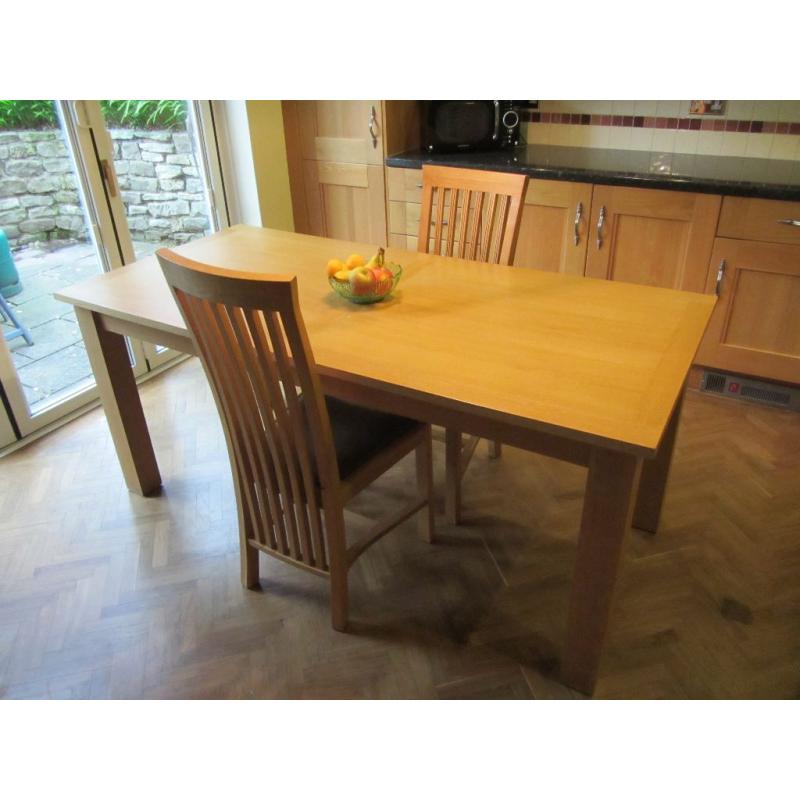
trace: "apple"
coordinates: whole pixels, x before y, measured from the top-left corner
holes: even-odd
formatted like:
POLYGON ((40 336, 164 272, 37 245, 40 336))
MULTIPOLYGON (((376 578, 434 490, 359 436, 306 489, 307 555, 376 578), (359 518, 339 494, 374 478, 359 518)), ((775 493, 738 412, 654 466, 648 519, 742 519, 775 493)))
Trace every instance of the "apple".
POLYGON ((351 289, 354 295, 358 296, 362 296, 371 294, 375 291, 376 285, 375 277, 372 270, 364 266, 351 270, 349 279, 351 289))
POLYGON ((382 295, 388 294, 391 290, 393 286, 394 276, 391 270, 383 266, 379 266, 371 269, 375 282, 375 293, 382 295))

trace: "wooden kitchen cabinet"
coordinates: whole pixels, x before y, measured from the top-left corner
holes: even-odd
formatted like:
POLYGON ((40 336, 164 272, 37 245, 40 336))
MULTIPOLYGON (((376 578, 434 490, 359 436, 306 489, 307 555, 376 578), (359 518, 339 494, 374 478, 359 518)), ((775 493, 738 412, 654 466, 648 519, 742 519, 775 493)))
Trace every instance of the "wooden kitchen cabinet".
POLYGON ((386 245, 385 191, 383 162, 384 156, 382 103, 376 101, 284 101, 282 105, 296 231, 327 237, 368 242, 377 245, 386 245))
POLYGON ((591 184, 534 179, 529 181, 525 199, 514 261, 514 265, 567 274, 584 275, 593 188, 591 184))
POLYGON ((707 269, 715 237, 721 202, 721 196, 662 190, 595 185, 593 192, 590 235, 587 252, 585 276, 610 279, 655 286, 701 292, 705 290, 707 269))
POLYGON ((706 290, 713 293, 719 276, 719 299, 695 362, 708 367, 791 383, 800 384, 800 249, 800 245, 786 245, 763 242, 718 238, 715 243, 706 285, 706 290))

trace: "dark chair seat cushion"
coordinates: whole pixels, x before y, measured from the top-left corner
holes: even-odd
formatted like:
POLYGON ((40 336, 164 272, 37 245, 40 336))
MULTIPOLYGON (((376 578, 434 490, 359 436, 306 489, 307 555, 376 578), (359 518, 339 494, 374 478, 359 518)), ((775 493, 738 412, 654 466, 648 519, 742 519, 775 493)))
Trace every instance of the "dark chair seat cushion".
POLYGON ((420 423, 411 419, 351 404, 326 395, 326 403, 330 419, 340 477, 345 479, 383 450, 414 430, 420 423))

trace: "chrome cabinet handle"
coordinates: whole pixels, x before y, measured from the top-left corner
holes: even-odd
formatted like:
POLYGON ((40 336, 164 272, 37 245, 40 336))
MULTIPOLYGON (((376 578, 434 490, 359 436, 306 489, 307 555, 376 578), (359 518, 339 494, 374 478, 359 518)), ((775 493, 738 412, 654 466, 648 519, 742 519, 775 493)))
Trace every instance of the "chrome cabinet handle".
POLYGON ((377 148, 378 141, 378 137, 376 131, 376 126, 377 122, 375 105, 371 106, 371 111, 369 119, 368 129, 372 139, 373 148, 377 148))
POLYGON ((779 224, 783 224, 796 227, 800 227, 800 219, 780 219, 777 221, 779 224))
POLYGON ((726 260, 722 259, 719 266, 716 279, 715 294, 718 298, 720 296, 722 285, 726 268, 726 260))
POLYGON ((597 249, 601 249, 603 242, 603 231, 606 211, 606 207, 603 205, 600 209, 597 226, 597 249))
POLYGON ((582 203, 579 201, 576 208, 576 215, 574 221, 574 243, 577 247, 580 241, 580 225, 582 214, 582 203))

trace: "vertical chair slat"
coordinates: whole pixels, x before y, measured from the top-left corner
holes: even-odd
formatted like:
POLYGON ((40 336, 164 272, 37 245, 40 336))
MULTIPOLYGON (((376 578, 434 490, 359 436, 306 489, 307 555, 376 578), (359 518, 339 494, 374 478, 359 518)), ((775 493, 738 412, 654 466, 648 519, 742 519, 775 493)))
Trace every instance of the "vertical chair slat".
POLYGON ((463 258, 466 252, 467 240, 467 232, 470 213, 469 212, 472 196, 472 191, 468 189, 464 191, 464 198, 462 210, 461 223, 459 235, 459 257, 463 258))
POLYGON ((237 481, 243 491, 249 511, 249 525, 257 541, 261 541, 264 537, 257 534, 260 529, 267 528, 266 536, 271 526, 270 522, 274 520, 274 511, 268 515, 256 492, 255 480, 248 466, 246 451, 246 437, 240 422, 239 410, 235 405, 227 389, 229 383, 223 375, 223 368, 220 363, 219 354, 223 351, 219 332, 211 322, 211 304, 206 301, 193 301, 193 308, 196 327, 196 337, 211 377, 216 387, 220 402, 226 412, 226 430, 233 441, 237 481))
POLYGON ((251 472, 266 489, 267 498, 272 510, 272 515, 277 524, 276 538, 286 554, 290 553, 292 534, 282 510, 280 492, 284 483, 281 465, 272 453, 273 472, 266 467, 264 448, 259 446, 261 442, 268 444, 269 440, 260 424, 257 428, 254 417, 256 409, 252 396, 252 387, 248 392, 244 388, 244 382, 236 379, 238 374, 246 374, 243 358, 235 344, 235 336, 225 307, 214 303, 211 307, 212 318, 223 334, 220 339, 223 348, 218 359, 227 382, 235 411, 240 419, 245 443, 245 449, 251 465, 251 472))
MULTIPOLYGON (((238 344, 254 396, 255 401, 254 426, 262 426, 264 434, 264 440, 271 458, 270 462, 263 461, 264 490, 268 496, 268 501, 271 507, 277 509, 277 513, 281 514, 280 492, 281 482, 281 453, 278 443, 281 437, 280 427, 274 423, 274 402, 265 386, 265 378, 260 364, 256 356, 256 341, 247 325, 240 307, 232 307, 229 311, 232 331, 238 344)), ((263 448, 258 448, 261 452, 263 457, 263 448)))
POLYGON ((493 236, 493 223, 497 201, 497 193, 492 193, 490 199, 483 228, 483 232, 479 260, 488 262, 491 249, 493 236))
POLYGON ((479 236, 484 198, 484 192, 476 192, 476 201, 471 229, 471 239, 467 257, 473 261, 477 255, 477 249, 479 242, 479 236))
POLYGON ((448 228, 445 255, 449 256, 453 256, 453 247, 457 223, 457 214, 459 190, 456 188, 450 188, 450 212, 448 218, 448 228))
MULTIPOLYGON (((273 391, 272 396, 275 401, 272 406, 275 416, 275 427, 289 478, 291 493, 286 499, 291 506, 290 512, 296 523, 299 536, 298 545, 302 544, 298 551, 302 554, 302 560, 313 565, 314 559, 306 514, 306 502, 305 493, 302 487, 302 479, 296 458, 297 451, 296 442, 289 436, 290 426, 285 404, 287 399, 295 394, 293 383, 287 387, 284 382, 284 392, 273 391)), ((282 345, 282 339, 279 345, 273 334, 273 352, 282 345)), ((259 377, 265 377, 259 370, 259 377)), ((260 383, 259 388, 267 388, 260 383)), ((280 331, 275 334, 280 338, 280 331)))
POLYGON ((437 194, 437 200, 436 219, 434 233, 434 253, 439 256, 441 249, 441 245, 444 211, 445 190, 441 185, 436 188, 437 194))
POLYGON ((250 486, 243 473, 241 452, 243 445, 237 431, 224 420, 233 419, 229 406, 227 397, 215 388, 218 384, 216 365, 212 365, 208 354, 214 350, 213 343, 209 345, 207 325, 202 319, 202 302, 180 292, 176 292, 176 298, 188 322, 194 331, 198 349, 204 360, 216 401, 223 416, 223 427, 232 462, 234 466, 233 475, 235 485, 240 501, 240 515, 248 531, 257 541, 261 541, 260 527, 257 523, 257 504, 253 499, 254 486, 250 486))
MULTIPOLYGON (((307 552, 314 554, 310 563, 321 568, 327 568, 316 488, 309 456, 309 446, 305 428, 306 423, 293 385, 283 394, 280 387, 280 379, 275 361, 275 356, 268 344, 263 312, 258 312, 245 308, 244 313, 255 336, 256 343, 255 354, 261 365, 261 369, 270 398, 278 398, 273 402, 277 406, 283 406, 286 402, 287 408, 283 408, 279 419, 281 423, 290 425, 293 436, 289 445, 293 446, 298 457, 302 481, 302 488, 300 495, 306 505, 314 538, 314 549, 309 546, 307 552)), ((298 509, 298 514, 302 514, 304 510, 298 509)))

